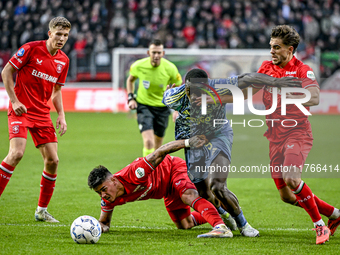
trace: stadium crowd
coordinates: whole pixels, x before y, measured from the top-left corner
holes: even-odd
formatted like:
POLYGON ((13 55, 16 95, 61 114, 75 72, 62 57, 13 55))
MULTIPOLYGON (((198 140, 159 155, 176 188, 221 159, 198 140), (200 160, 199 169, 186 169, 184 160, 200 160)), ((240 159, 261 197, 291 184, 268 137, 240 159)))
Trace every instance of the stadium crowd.
POLYGON ((232 0, 228 1, 216 0, 169 0, 165 1, 155 0, 99 0, 95 1, 85 0, 16 0, 10 1, 0 0, 0 26, 1 36, 0 51, 9 51, 14 52, 21 45, 29 41, 47 39, 48 21, 55 16, 65 16, 73 25, 69 41, 64 50, 67 55, 75 48, 80 55, 86 48, 100 52, 110 50, 115 47, 147 47, 152 38, 157 37, 165 42, 165 48, 269 48, 268 44, 271 28, 278 24, 289 24, 294 26, 303 39, 298 48, 300 59, 313 55, 317 45, 322 51, 339 49, 340 43, 340 2, 335 0, 281 0, 277 1, 265 0, 232 0))

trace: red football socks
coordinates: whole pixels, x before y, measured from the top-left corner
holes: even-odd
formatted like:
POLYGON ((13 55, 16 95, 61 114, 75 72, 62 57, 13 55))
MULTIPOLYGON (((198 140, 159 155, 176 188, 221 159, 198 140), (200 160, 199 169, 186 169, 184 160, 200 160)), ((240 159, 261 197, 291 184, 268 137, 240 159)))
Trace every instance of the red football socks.
POLYGON ((191 207, 201 214, 201 215, 210 225, 214 227, 219 224, 224 224, 224 223, 216 209, 211 203, 204 199, 200 197, 198 197, 192 202, 191 207))
POLYGON ((43 172, 40 185, 40 194, 38 204, 38 206, 43 208, 47 208, 53 194, 56 179, 57 175, 50 174, 44 171, 43 172))
POLYGON ((299 185, 294 189, 292 189, 293 192, 302 208, 304 208, 306 211, 310 216, 313 222, 317 222, 322 219, 321 218, 321 217, 312 192, 308 186, 302 180, 299 185))
POLYGON ((0 166, 0 198, 9 181, 15 168, 15 167, 12 166, 8 164, 3 161, 2 162, 0 166))
POLYGON ((195 226, 197 226, 207 223, 207 221, 203 218, 201 214, 195 211, 192 211, 191 214, 192 217, 194 222, 195 226))

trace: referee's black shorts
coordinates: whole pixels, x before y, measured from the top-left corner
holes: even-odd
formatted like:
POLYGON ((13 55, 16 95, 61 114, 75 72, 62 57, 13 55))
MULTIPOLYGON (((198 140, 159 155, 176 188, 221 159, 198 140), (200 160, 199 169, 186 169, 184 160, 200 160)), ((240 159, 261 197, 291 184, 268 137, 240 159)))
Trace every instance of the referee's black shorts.
POLYGON ((137 117, 138 125, 141 133, 142 132, 148 130, 154 130, 154 134, 159 137, 164 137, 166 128, 167 128, 168 124, 169 117, 170 111, 166 106, 162 107, 158 107, 150 106, 139 103, 137 103, 137 117))

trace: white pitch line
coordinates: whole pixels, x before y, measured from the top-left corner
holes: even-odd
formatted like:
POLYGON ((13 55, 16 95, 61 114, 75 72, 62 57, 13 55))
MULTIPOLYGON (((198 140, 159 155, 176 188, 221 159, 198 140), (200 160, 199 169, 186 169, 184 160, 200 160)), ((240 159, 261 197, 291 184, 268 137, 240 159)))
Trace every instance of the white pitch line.
MULTIPOLYGON (((169 227, 147 226, 134 226, 122 225, 120 226, 111 226, 111 230, 118 229, 138 229, 157 230, 177 230, 173 227, 169 227)), ((10 226, 31 227, 69 227, 72 225, 58 224, 24 224, 4 223, 0 223, 0 225, 5 226, 10 226)), ((297 228, 257 228, 258 230, 267 231, 290 231, 299 232, 312 231, 312 229, 308 228, 299 229, 297 228)))

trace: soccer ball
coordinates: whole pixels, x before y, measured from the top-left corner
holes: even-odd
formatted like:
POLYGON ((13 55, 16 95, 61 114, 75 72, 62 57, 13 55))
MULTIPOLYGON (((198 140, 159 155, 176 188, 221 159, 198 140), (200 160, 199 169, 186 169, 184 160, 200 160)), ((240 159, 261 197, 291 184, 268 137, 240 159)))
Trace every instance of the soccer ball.
POLYGON ((75 219, 71 226, 70 231, 71 236, 74 241, 79 244, 85 244, 90 243, 94 244, 94 243, 98 242, 99 239, 101 235, 101 226, 97 219, 94 219, 96 218, 89 216, 85 215, 79 217, 75 219))

